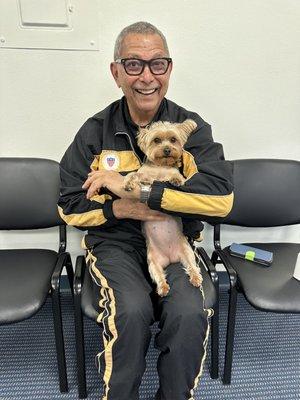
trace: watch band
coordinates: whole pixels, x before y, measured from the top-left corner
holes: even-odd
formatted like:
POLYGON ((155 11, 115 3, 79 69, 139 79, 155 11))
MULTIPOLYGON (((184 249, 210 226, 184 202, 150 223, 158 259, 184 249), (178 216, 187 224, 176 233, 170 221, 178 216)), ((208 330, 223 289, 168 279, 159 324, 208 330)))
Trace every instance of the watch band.
POLYGON ((140 202, 143 203, 147 204, 148 200, 150 196, 151 188, 151 184, 144 184, 142 183, 140 187, 140 202))

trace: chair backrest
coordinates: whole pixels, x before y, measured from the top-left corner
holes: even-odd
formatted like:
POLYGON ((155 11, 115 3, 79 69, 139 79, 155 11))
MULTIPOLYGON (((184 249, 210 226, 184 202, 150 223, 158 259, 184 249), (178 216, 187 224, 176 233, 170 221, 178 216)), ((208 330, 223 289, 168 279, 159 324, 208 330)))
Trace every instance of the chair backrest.
POLYGON ((60 188, 59 164, 55 161, 46 159, 34 158, 0 158, 0 229, 26 229, 45 228, 64 224, 58 213, 57 204, 60 188))
POLYGON ((232 212, 221 222, 225 224, 252 227, 269 227, 291 225, 300 223, 300 162, 292 160, 268 159, 245 159, 233 161, 234 177, 234 203, 232 212))

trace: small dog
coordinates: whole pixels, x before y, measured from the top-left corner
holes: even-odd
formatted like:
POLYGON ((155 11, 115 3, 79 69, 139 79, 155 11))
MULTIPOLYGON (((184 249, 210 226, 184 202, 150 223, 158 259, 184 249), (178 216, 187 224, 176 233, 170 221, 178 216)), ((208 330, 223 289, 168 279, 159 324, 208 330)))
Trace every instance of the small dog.
MULTIPOLYGON (((189 136, 195 129, 197 125, 193 120, 188 119, 182 123, 156 122, 145 128, 140 128, 137 140, 138 145, 145 154, 147 158, 145 164, 136 172, 129 173, 125 178, 124 187, 125 191, 131 191, 138 185, 142 183, 149 184, 156 180, 160 181, 169 182, 175 186, 180 186, 185 183, 185 179, 180 173, 178 169, 181 165, 181 161, 183 152, 183 147, 189 136)), ((167 282, 164 270, 170 263, 181 262, 187 274, 189 275, 191 284, 199 288, 202 283, 202 277, 199 268, 196 263, 194 252, 188 242, 187 238, 183 235, 181 218, 171 216, 166 214, 166 221, 148 221, 143 223, 143 232, 146 238, 148 266, 151 278, 157 286, 157 293, 162 297, 167 295, 170 288, 167 282)))

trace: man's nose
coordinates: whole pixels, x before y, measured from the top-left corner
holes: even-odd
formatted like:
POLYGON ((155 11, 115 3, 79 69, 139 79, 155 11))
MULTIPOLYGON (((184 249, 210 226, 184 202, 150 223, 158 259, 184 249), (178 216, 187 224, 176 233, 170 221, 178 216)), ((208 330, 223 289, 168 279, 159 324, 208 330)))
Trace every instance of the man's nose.
POLYGON ((165 147, 163 151, 165 156, 169 156, 171 152, 170 148, 169 147, 165 147))
POLYGON ((149 66, 147 65, 145 65, 144 69, 141 75, 140 74, 140 79, 145 82, 148 83, 152 82, 154 79, 154 77, 150 70, 149 66))

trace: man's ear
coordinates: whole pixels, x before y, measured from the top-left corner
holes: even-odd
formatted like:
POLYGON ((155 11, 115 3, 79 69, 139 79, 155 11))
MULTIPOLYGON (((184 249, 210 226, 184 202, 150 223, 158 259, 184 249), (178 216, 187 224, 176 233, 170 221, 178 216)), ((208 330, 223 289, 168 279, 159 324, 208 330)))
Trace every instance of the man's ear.
POLYGON ((118 87, 120 88, 121 86, 119 82, 119 73, 118 68, 116 63, 112 62, 110 65, 110 69, 114 79, 118 87))

